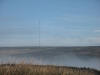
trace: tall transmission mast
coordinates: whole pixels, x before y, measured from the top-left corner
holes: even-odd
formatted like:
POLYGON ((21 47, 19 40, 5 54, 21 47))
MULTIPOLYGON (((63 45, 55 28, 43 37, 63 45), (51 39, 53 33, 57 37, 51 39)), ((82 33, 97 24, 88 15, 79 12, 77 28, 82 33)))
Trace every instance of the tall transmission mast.
POLYGON ((39 43, 41 43, 40 38, 40 19, 38 22, 38 46, 40 47, 41 44, 39 43))

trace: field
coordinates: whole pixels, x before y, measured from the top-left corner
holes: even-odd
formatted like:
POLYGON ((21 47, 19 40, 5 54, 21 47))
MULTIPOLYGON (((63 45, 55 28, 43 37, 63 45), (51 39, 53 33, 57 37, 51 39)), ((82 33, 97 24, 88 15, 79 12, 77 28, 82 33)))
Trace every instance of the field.
POLYGON ((24 64, 1 64, 0 67, 0 75, 100 75, 100 71, 94 70, 95 69, 83 68, 79 68, 71 67, 61 66, 47 65, 38 65, 24 64))

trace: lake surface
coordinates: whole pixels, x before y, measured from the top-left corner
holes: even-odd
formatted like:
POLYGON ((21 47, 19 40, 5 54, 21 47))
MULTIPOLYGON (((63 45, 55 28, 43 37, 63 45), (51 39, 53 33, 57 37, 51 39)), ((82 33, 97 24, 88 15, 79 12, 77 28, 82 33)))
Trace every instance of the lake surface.
POLYGON ((48 64, 52 65, 53 63, 53 65, 57 64, 55 65, 66 66, 81 67, 87 67, 96 69, 100 70, 100 47, 98 46, 92 46, 94 47, 90 46, 92 47, 39 47, 41 48, 35 47, 0 47, 0 61, 1 65, 3 63, 20 63, 24 62, 25 63, 40 64, 48 64))

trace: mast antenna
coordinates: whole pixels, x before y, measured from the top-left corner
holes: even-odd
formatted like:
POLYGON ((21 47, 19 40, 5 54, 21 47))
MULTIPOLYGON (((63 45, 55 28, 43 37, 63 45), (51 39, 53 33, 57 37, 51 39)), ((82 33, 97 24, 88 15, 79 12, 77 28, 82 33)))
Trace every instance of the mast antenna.
POLYGON ((39 32, 38 37, 38 45, 40 48, 40 19, 38 22, 38 29, 39 31, 38 34, 39 32))

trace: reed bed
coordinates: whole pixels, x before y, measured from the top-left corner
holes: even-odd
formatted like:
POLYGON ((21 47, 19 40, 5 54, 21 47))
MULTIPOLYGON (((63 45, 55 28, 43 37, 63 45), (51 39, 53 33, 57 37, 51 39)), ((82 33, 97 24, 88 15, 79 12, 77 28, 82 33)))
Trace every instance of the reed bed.
POLYGON ((0 75, 100 75, 100 71, 94 70, 95 69, 79 68, 71 67, 61 66, 47 65, 38 65, 24 64, 1 64, 0 67, 0 75))

